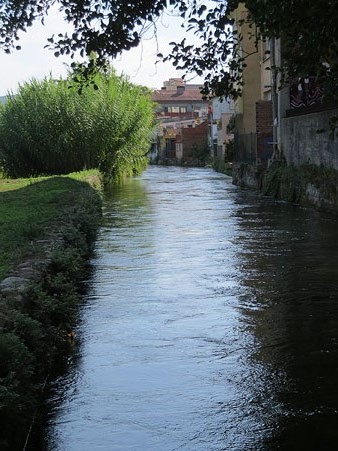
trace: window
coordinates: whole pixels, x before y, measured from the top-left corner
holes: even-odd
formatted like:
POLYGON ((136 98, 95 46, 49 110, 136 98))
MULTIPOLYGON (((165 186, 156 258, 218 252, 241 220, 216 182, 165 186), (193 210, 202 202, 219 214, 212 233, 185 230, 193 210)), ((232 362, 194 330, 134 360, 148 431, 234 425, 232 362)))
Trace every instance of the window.
POLYGON ((166 109, 168 113, 186 113, 187 109, 185 106, 169 106, 171 107, 167 107, 166 109))

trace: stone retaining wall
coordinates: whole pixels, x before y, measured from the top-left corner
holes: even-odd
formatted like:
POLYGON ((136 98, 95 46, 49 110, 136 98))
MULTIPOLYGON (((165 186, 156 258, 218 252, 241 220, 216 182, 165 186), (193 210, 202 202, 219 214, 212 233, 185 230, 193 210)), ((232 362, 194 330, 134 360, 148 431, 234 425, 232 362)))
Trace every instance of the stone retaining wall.
POLYGON ((338 116, 338 109, 335 109, 326 111, 298 116, 285 118, 281 119, 281 145, 282 153, 288 165, 293 165, 297 167, 306 164, 313 164, 320 167, 338 169, 338 144, 337 129, 333 134, 330 125, 330 120, 338 116))

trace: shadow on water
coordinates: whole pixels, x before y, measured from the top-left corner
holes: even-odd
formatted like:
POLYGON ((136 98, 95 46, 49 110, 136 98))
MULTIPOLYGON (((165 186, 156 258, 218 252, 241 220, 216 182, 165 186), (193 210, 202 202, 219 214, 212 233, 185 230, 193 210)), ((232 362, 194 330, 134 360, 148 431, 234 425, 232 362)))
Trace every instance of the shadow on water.
POLYGON ((253 402, 258 404, 263 392, 265 398, 270 400, 270 405, 275 404, 276 412, 272 415, 271 434, 264 444, 264 449, 297 450, 338 450, 338 431, 337 427, 338 411, 338 279, 337 218, 285 204, 266 200, 254 206, 247 205, 237 211, 242 232, 237 238, 242 244, 240 272, 245 293, 242 297, 242 310, 254 338, 254 347, 250 358, 254 364, 262 365, 264 369, 262 392, 257 391, 257 381, 252 383, 253 402))
POLYGON ((335 422, 337 417, 338 395, 336 388, 338 353, 338 231, 336 218, 269 199, 232 186, 229 179, 212 171, 176 168, 151 168, 142 176, 114 189, 105 199, 104 224, 101 230, 92 264, 94 269, 90 291, 82 311, 78 334, 80 340, 67 373, 55 382, 49 402, 45 447, 47 451, 136 450, 213 450, 255 451, 286 450, 334 450, 338 442, 335 422))

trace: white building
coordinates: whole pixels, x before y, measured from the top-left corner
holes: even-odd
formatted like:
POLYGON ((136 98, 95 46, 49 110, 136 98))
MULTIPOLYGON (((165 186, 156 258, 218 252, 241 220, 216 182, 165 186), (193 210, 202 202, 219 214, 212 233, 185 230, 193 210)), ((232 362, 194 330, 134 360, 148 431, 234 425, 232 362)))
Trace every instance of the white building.
POLYGON ((224 160, 226 153, 226 146, 229 141, 233 139, 233 134, 228 132, 227 130, 229 122, 235 111, 233 102, 225 100, 222 101, 218 98, 213 98, 210 103, 209 114, 209 145, 211 156, 219 159, 224 160))

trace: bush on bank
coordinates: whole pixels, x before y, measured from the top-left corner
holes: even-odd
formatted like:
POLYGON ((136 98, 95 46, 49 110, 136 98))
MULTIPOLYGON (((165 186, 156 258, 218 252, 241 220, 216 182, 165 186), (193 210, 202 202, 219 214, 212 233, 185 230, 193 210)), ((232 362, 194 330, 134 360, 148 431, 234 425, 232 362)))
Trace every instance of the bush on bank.
MULTIPOLYGON (((11 211, 22 204, 23 197, 29 206, 21 215, 16 231, 20 236, 20 230, 25 227, 26 222, 38 221, 40 234, 38 239, 42 244, 35 243, 30 237, 24 234, 18 238, 18 243, 26 250, 20 254, 20 261, 28 260, 32 267, 37 263, 42 265, 38 277, 33 279, 22 293, 6 293, 4 289, 0 294, 0 446, 2 450, 10 449, 22 449, 37 405, 41 396, 42 388, 58 352, 67 346, 68 333, 74 323, 81 293, 81 282, 84 278, 87 270, 87 261, 101 216, 101 199, 99 193, 88 183, 80 179, 85 179, 100 185, 98 174, 88 172, 77 176, 80 180, 71 177, 54 177, 37 181, 31 180, 27 187, 20 180, 17 185, 21 187, 10 191, 7 185, 16 185, 10 181, 3 180, 0 184, 0 194, 2 213, 8 210, 8 221, 3 230, 10 228, 11 211), (29 241, 25 247, 24 239, 29 241), (46 218, 39 222, 41 216, 46 218)), ((12 258, 8 275, 15 274, 16 259, 12 258)), ((15 252, 15 245, 9 252, 15 252)))
POLYGON ((108 181, 143 170, 147 163, 146 155, 150 148, 151 136, 154 124, 154 105, 151 99, 151 92, 146 88, 131 84, 126 78, 110 73, 97 73, 92 84, 82 87, 80 95, 77 86, 71 84, 72 75, 66 80, 54 80, 46 77, 43 81, 32 80, 20 86, 17 95, 10 95, 5 105, 0 108, 0 163, 7 175, 14 178, 44 175, 66 174, 75 171, 94 168, 100 170, 108 181))

